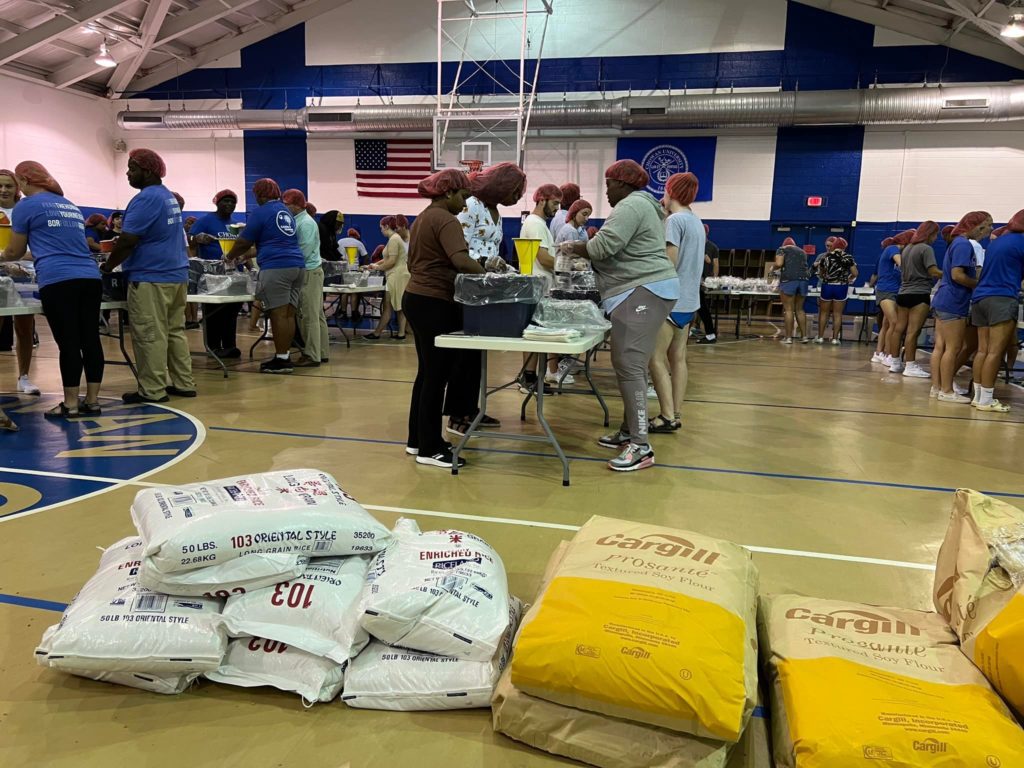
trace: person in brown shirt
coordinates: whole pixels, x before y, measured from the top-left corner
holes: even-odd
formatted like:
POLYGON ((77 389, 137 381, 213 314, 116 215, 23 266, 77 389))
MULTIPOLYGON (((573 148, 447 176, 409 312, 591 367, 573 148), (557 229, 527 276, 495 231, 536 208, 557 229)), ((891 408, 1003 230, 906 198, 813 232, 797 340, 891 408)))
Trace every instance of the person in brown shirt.
MULTIPOLYGON (((453 462, 451 446, 441 438, 441 422, 446 388, 453 370, 466 380, 465 386, 452 387, 448 395, 450 401, 456 392, 477 392, 480 377, 479 354, 477 353, 474 379, 472 360, 462 360, 461 351, 435 347, 436 336, 462 330, 462 309, 454 300, 455 277, 459 272, 481 274, 486 270, 469 256, 469 249, 456 215, 463 210, 470 183, 464 172, 446 168, 419 182, 418 191, 420 195, 431 199, 431 204, 415 219, 410 236, 408 258, 410 277, 404 299, 405 312, 414 336, 418 360, 418 369, 411 396, 406 453, 416 456, 416 463, 451 469, 453 462)), ((449 402, 452 412, 464 412, 463 408, 449 402)))

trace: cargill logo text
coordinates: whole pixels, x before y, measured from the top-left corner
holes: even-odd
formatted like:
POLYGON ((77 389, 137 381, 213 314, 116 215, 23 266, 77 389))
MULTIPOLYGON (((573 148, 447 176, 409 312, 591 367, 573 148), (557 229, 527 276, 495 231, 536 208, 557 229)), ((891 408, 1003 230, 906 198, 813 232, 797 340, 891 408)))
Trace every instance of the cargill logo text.
POLYGON ((912 746, 915 751, 931 753, 932 754, 940 754, 948 752, 948 745, 944 742, 939 741, 933 738, 929 738, 922 741, 914 741, 912 746))
POLYGON ((612 546, 623 549, 630 550, 648 551, 663 557, 680 557, 711 565, 720 557, 721 553, 699 548, 692 542, 682 537, 665 534, 650 534, 636 538, 625 537, 621 534, 615 534, 610 536, 599 538, 596 543, 603 546, 612 546))
POLYGON ((809 609, 800 607, 788 610, 785 615, 787 619, 804 620, 839 630, 851 629, 859 634, 868 635, 886 634, 918 636, 922 633, 918 628, 894 618, 869 611, 859 610, 840 610, 829 613, 816 613, 809 609))

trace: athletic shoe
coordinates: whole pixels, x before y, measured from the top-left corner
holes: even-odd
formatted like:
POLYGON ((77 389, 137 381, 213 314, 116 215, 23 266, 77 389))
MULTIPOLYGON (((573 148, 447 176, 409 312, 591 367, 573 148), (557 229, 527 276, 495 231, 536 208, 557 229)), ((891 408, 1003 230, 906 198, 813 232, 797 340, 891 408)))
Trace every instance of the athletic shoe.
POLYGON ((1010 406, 1003 404, 998 399, 993 399, 990 403, 982 404, 975 402, 971 404, 980 411, 987 411, 1005 413, 1010 411, 1010 406))
POLYGON ((805 337, 807 336, 800 338, 800 343, 803 344, 807 344, 811 343, 812 339, 811 337, 805 337))
MULTIPOLYGON (((440 452, 431 456, 417 455, 415 460, 419 464, 443 468, 451 469, 454 462, 454 457, 450 447, 446 447, 440 452)), ((466 465, 466 460, 461 457, 458 460, 458 466, 460 469, 466 465)))
POLYGON ((122 402, 126 404, 143 404, 164 403, 169 401, 169 398, 166 394, 160 398, 154 399, 147 398, 138 392, 131 392, 122 394, 122 402))
POLYGON ((193 398, 197 396, 196 390, 181 389, 173 386, 166 387, 167 394, 179 397, 189 398, 193 398))
POLYGON ((841 342, 838 338, 834 338, 831 340, 831 344, 837 346, 841 344, 841 342))
POLYGON ((780 340, 782 341, 779 343, 787 345, 792 345, 793 343, 793 339, 789 337, 784 337, 784 338, 780 340))
POLYGON ((419 448, 406 445, 405 450, 405 454, 413 456, 418 456, 419 452, 419 448))
POLYGON ((891 373, 896 373, 898 374, 904 372, 904 364, 902 360, 897 358, 894 358, 891 363, 889 369, 891 373))
POLYGON ((294 366, 290 359, 282 359, 275 356, 260 365, 260 373, 279 374, 289 374, 293 372, 294 366))
POLYGON ((571 385, 575 383, 575 378, 570 374, 566 373, 562 376, 562 367, 560 365, 557 373, 550 372, 546 374, 544 379, 546 384, 552 385, 556 387, 560 385, 571 385))
POLYGON ((653 450, 649 445, 641 446, 631 442, 619 456, 609 461, 607 466, 614 471, 625 472, 643 469, 654 465, 655 459, 653 450))
POLYGON ((536 373, 532 375, 524 375, 519 380, 519 390, 521 394, 529 394, 536 389, 537 382, 536 373))
POLYGON ((954 393, 945 393, 941 392, 937 395, 937 399, 942 402, 965 404, 971 404, 971 400, 968 397, 954 393))
POLYGON ((574 359, 570 358, 563 358, 559 363, 557 369, 557 376, 566 384, 575 384, 575 379, 571 374, 576 370, 582 369, 582 365, 574 359))
POLYGON ((41 391, 39 387, 32 383, 29 379, 27 375, 19 376, 17 383, 17 388, 19 393, 29 395, 40 395, 41 391))
POLYGON ((873 364, 880 364, 884 362, 884 355, 881 353, 876 351, 872 356, 870 362, 873 364))
POLYGON ((885 354, 881 360, 882 364, 890 368, 893 362, 893 359, 891 355, 885 354))
POLYGON ((955 394, 964 396, 968 395, 970 389, 958 385, 954 380, 953 385, 953 390, 955 394))
POLYGON ((501 421, 486 414, 481 419, 478 427, 481 428, 500 429, 501 425, 501 421))
POLYGON ((653 385, 648 385, 647 392, 647 399, 658 399, 657 393, 653 385))
POLYGON ((930 386, 929 398, 934 399, 938 397, 940 392, 938 388, 934 386, 930 386))
POLYGON ((709 344, 717 344, 717 336, 705 336, 705 337, 696 341, 695 343, 700 345, 709 344))
POLYGON ((931 377, 930 373, 924 369, 918 364, 914 362, 906 364, 906 365, 902 375, 905 377, 916 378, 925 378, 930 379, 931 377))
POLYGON ((817 337, 813 340, 815 344, 823 344, 824 342, 824 338, 822 337, 817 337))
POLYGON ((598 444, 605 448, 619 449, 630 443, 629 435, 620 430, 613 433, 603 436, 598 440, 598 444))

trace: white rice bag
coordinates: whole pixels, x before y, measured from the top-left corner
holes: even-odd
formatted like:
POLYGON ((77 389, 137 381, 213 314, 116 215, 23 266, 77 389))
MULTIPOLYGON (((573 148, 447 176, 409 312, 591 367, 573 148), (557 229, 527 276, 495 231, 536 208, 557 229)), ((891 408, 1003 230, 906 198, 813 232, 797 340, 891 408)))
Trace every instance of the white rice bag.
POLYGON ((283 691, 299 693, 305 703, 328 702, 334 699, 341 690, 344 678, 344 666, 328 659, 310 654, 277 641, 260 638, 241 638, 230 643, 222 665, 219 669, 206 673, 207 678, 216 682, 243 687, 271 686, 283 691))
POLYGON ((388 646, 375 640, 350 663, 346 671, 342 702, 356 708, 403 711, 489 708, 494 687, 511 654, 512 641, 522 613, 522 604, 513 596, 510 600, 509 626, 504 635, 499 652, 489 661, 479 661, 414 652, 388 646))
POLYGON ((220 600, 200 597, 177 597, 149 591, 136 583, 143 543, 135 536, 119 541, 104 552, 97 572, 84 586, 65 611, 59 623, 47 629, 35 655, 41 665, 76 671, 111 673, 140 673, 162 677, 204 672, 218 668, 226 647, 226 637, 219 624, 220 600))
POLYGON ((187 571, 164 573, 158 570, 150 559, 143 559, 138 582, 146 588, 175 595, 201 595, 209 597, 225 598, 270 586, 280 582, 301 576, 310 560, 305 555, 252 553, 220 564, 187 571))
POLYGON ((341 489, 332 476, 316 470, 298 469, 255 474, 176 487, 145 489, 138 493, 132 505, 132 518, 145 544, 145 557, 157 571, 165 574, 217 565, 251 553, 292 554, 322 557, 376 552, 385 546, 389 537, 387 529, 341 489))
POLYGON ((421 533, 413 520, 402 519, 395 525, 392 542, 374 558, 367 575, 363 601, 362 626, 373 636, 387 644, 444 656, 452 656, 487 662, 492 659, 509 624, 509 598, 506 574, 500 557, 487 543, 472 534, 449 530, 421 533))
POLYGON ((191 686, 199 676, 198 672, 177 676, 162 677, 144 673, 103 672, 67 669, 61 671, 78 676, 102 682, 135 688, 154 693, 169 695, 179 694, 191 686))
POLYGON ((222 621, 231 637, 260 637, 285 643, 291 647, 328 658, 341 665, 360 651, 370 639, 360 624, 359 602, 370 556, 359 556, 312 559, 302 577, 280 583, 272 587, 234 596, 228 599, 222 613, 222 621))

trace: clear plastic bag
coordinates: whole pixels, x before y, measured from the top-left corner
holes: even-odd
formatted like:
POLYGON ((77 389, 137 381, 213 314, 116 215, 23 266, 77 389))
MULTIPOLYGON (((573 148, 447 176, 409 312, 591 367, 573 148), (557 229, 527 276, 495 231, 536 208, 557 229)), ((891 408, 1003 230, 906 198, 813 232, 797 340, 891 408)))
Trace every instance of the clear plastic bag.
POLYGON ((199 285, 201 278, 205 275, 226 275, 226 264, 221 260, 208 260, 193 258, 188 259, 188 294, 195 294, 199 292, 199 285))
POLYGON ((546 280, 541 276, 506 273, 489 273, 482 275, 457 275, 455 283, 455 301, 468 306, 482 306, 494 304, 511 304, 516 303, 537 304, 545 294, 546 280))
POLYGON ((611 328, 611 324, 604 316, 599 308, 594 302, 587 300, 572 300, 547 298, 540 301, 534 314, 532 322, 537 325, 547 328, 562 329, 570 329, 582 331, 606 331, 611 328))
POLYGON ((7 276, 0 276, 0 307, 6 308, 23 306, 24 303, 12 278, 7 276))
POLYGON ((344 284, 344 276, 348 271, 348 266, 347 262, 341 261, 322 261, 322 266, 324 273, 324 286, 344 284))
POLYGON ((36 279, 35 265, 30 261, 17 261, 0 264, 0 276, 5 276, 10 278, 16 283, 35 283, 36 279))
POLYGON ((360 271, 347 271, 343 277, 343 284, 348 287, 366 287, 368 282, 368 274, 360 271))
POLYGON ((254 289, 250 276, 243 273, 231 273, 233 274, 219 275, 205 274, 200 277, 198 288, 198 294, 229 296, 240 296, 251 295, 254 289))

